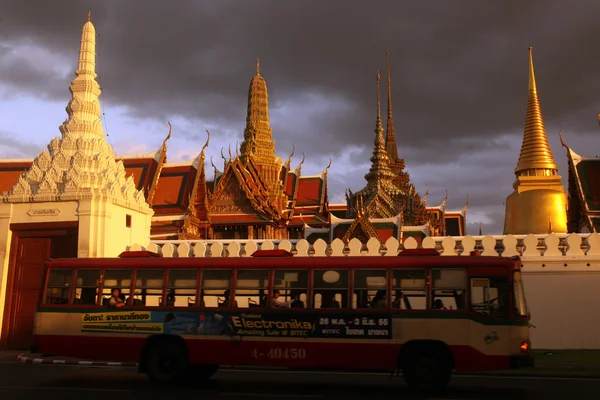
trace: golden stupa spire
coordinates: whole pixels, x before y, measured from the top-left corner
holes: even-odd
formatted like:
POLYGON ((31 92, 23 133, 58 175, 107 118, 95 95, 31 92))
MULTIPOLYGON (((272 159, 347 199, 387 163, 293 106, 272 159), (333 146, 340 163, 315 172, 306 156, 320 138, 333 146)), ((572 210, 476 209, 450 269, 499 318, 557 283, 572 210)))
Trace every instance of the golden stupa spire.
POLYGON ((388 154, 392 161, 398 161, 398 153, 395 135, 393 118, 392 111, 391 81, 391 68, 390 53, 389 48, 386 49, 387 65, 387 98, 388 106, 387 113, 388 111, 387 122, 387 129, 385 141, 386 150, 388 154))
POLYGON ((90 22, 91 22, 91 11, 88 11, 87 21, 90 22))
POLYGON ((529 49, 529 88, 527 110, 524 135, 519 160, 514 172, 518 176, 522 175, 529 176, 557 175, 557 168, 547 138, 537 91, 531 46, 529 49))
POLYGON ((256 60, 256 74, 259 75, 260 75, 260 60, 258 57, 256 60))

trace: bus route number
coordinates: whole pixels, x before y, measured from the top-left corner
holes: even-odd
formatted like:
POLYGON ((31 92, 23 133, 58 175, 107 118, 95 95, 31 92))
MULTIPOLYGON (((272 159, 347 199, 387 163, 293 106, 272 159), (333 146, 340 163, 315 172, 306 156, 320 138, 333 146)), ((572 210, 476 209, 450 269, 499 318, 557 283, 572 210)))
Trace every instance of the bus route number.
POLYGON ((265 353, 261 352, 256 348, 254 348, 251 353, 251 357, 256 359, 265 357, 271 359, 306 359, 306 350, 303 348, 269 348, 265 353))

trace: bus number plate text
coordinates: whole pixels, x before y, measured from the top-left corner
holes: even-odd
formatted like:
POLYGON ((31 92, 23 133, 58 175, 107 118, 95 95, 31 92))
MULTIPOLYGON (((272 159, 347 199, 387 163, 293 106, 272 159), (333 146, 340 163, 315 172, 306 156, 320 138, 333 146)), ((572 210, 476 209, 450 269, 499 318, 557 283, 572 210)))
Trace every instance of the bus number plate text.
POLYGON ((260 351, 256 348, 254 348, 251 353, 251 357, 255 359, 263 358, 274 359, 306 359, 306 349, 302 348, 270 348, 264 351, 260 351))

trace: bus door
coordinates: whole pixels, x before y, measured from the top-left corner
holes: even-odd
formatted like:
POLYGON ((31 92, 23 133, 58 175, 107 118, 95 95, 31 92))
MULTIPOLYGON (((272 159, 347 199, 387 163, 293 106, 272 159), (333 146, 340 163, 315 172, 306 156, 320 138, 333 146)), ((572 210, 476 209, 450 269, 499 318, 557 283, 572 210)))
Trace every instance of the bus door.
POLYGON ((470 309, 474 317, 470 330, 471 342, 474 347, 487 355, 505 355, 509 349, 511 340, 510 319, 510 285, 508 276, 469 276, 470 298, 470 309))

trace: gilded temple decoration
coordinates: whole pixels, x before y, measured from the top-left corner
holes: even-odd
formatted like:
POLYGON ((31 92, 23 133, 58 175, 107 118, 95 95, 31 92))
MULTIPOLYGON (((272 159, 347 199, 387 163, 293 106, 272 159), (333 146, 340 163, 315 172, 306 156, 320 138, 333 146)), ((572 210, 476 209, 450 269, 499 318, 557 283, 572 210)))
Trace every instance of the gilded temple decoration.
POLYGON ((540 234, 547 233, 549 221, 552 221, 554 231, 558 233, 567 232, 567 197, 547 139, 539 101, 533 63, 532 48, 529 47, 529 80, 527 108, 523 141, 517 166, 514 171, 516 179, 513 185, 514 192, 507 197, 504 228, 504 234, 540 234))

